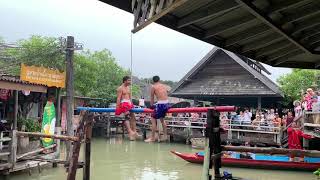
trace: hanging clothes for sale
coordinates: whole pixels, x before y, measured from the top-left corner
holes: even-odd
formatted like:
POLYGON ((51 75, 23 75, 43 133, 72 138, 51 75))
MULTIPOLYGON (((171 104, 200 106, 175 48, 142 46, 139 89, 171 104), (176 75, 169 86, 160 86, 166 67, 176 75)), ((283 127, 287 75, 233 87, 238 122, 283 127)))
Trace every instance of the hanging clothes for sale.
POLYGON ((10 95, 10 90, 4 89, 0 89, 0 100, 7 101, 9 99, 10 95))

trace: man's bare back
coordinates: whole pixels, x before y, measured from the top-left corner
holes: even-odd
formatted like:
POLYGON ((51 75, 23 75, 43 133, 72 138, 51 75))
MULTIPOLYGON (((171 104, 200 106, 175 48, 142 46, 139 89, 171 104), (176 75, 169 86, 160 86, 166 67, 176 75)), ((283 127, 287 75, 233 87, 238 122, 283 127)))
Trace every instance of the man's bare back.
POLYGON ((156 83, 152 86, 152 90, 157 99, 157 101, 163 101, 168 100, 168 91, 167 86, 159 82, 157 83, 156 83))

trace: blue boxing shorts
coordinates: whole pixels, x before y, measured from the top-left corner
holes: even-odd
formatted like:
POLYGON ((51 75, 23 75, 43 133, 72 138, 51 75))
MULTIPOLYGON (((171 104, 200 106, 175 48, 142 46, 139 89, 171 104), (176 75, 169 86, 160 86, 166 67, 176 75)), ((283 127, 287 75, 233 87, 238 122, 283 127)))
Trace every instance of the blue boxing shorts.
POLYGON ((166 114, 170 107, 168 100, 164 100, 166 101, 158 101, 155 105, 153 116, 153 118, 158 119, 164 118, 166 115, 166 114))

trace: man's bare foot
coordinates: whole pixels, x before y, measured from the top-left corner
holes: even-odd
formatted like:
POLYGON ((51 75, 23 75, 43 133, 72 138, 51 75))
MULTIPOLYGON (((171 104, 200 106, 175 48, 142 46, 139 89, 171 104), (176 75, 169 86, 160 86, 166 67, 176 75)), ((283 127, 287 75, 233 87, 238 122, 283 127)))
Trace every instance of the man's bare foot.
POLYGON ((135 136, 137 137, 141 137, 143 136, 137 133, 139 132, 135 132, 135 136))
POLYGON ((135 141, 135 133, 129 133, 128 135, 129 137, 130 142, 131 141, 135 141))
POLYGON ((167 135, 163 135, 163 138, 162 136, 161 141, 167 141, 168 138, 167 135))
POLYGON ((153 138, 149 138, 144 141, 148 143, 151 142, 155 142, 155 139, 153 138))

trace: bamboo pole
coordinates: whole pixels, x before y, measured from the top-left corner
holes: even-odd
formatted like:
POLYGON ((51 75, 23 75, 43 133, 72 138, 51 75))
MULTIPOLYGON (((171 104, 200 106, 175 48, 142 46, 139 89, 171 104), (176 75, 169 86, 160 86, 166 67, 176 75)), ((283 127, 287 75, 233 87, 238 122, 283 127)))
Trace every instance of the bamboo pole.
POLYGON ((223 151, 230 151, 243 152, 260 153, 265 154, 269 154, 273 155, 274 154, 278 154, 291 155, 298 156, 302 155, 310 157, 320 157, 320 151, 312 150, 306 150, 292 149, 274 148, 273 147, 269 148, 254 147, 238 146, 222 146, 223 151))
POLYGON ((68 141, 72 141, 76 142, 79 141, 79 138, 74 136, 70 136, 58 135, 50 135, 41 133, 29 132, 24 132, 18 131, 16 132, 17 136, 21 136, 34 137, 39 137, 48 138, 59 139, 68 141))
POLYGON ((47 147, 42 148, 29 152, 18 156, 17 159, 18 160, 28 156, 34 155, 38 153, 42 152, 46 150, 51 149, 56 147, 56 144, 52 144, 54 145, 51 145, 47 147))

